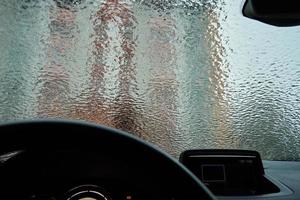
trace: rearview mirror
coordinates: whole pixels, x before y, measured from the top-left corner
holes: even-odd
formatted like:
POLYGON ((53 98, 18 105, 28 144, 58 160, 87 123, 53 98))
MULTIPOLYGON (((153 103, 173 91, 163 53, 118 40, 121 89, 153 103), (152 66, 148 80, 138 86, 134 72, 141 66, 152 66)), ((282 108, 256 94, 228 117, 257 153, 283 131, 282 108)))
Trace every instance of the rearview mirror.
POLYGON ((243 8, 243 15, 249 18, 257 20, 271 25, 280 26, 295 26, 300 25, 300 1, 298 0, 283 0, 285 1, 277 0, 246 0, 246 1, 243 8))

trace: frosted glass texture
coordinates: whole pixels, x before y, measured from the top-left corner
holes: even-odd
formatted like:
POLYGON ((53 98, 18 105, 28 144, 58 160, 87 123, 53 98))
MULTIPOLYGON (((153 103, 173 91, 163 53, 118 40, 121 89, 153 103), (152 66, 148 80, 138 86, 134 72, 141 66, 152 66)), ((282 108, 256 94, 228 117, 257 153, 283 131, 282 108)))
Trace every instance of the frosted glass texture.
POLYGON ((266 160, 300 160, 300 154, 300 31, 300 27, 280 28, 268 25, 245 18, 241 13, 243 0, 76 0, 0 0, 0 121, 4 122, 25 119, 46 119, 51 118, 78 119, 94 122, 127 131, 155 144, 177 158, 182 150, 198 148, 226 148, 251 149, 259 151, 266 160))

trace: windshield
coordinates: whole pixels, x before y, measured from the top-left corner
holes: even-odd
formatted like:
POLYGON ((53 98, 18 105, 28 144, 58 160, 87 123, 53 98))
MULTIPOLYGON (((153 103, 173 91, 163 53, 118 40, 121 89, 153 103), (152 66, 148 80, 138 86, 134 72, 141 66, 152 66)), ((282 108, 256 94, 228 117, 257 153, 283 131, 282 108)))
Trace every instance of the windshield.
POLYGON ((158 146, 177 158, 183 150, 199 148, 240 149, 258 150, 264 159, 275 160, 300 160, 300 153, 300 36, 300 27, 280 28, 253 21, 242 16, 241 9, 244 1, 239 0, 61 0, 0 0, 0 122, 14 121, 22 119, 35 119, 56 118, 85 120, 124 130, 140 137, 158 146))

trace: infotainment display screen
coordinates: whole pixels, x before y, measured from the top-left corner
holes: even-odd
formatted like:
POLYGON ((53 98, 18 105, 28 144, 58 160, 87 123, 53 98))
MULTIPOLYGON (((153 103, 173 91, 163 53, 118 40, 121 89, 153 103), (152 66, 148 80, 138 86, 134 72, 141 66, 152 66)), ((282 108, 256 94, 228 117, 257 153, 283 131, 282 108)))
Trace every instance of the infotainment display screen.
POLYGON ((188 168, 213 192, 222 195, 227 195, 231 194, 240 195, 254 195, 258 193, 260 188, 264 173, 262 162, 260 156, 257 152, 253 151, 233 150, 191 150, 183 153, 180 158, 180 161, 188 168))
POLYGON ((225 165, 209 164, 205 164, 201 165, 202 178, 204 182, 225 182, 226 180, 225 165))

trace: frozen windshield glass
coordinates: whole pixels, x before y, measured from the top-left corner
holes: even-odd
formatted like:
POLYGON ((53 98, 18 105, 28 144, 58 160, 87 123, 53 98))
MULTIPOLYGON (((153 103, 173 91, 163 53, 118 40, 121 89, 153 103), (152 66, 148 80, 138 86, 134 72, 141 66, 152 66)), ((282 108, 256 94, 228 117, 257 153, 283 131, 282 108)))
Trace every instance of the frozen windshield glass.
POLYGON ((300 160, 300 142, 300 27, 280 28, 253 21, 242 16, 241 11, 243 0, 93 0, 0 0, 0 122, 14 121, 22 119, 52 118, 79 119, 95 122, 127 131, 155 144, 176 157, 183 150, 194 148, 229 148, 250 149, 259 151, 264 159, 277 160, 300 160))

